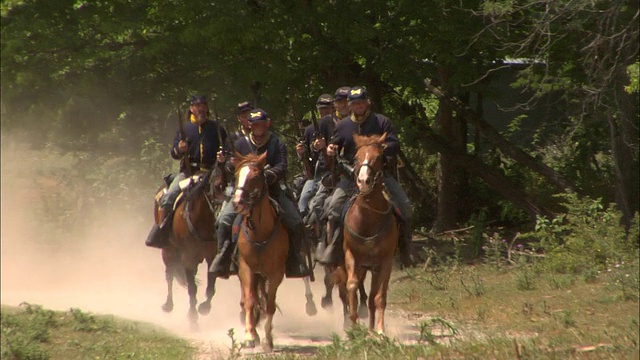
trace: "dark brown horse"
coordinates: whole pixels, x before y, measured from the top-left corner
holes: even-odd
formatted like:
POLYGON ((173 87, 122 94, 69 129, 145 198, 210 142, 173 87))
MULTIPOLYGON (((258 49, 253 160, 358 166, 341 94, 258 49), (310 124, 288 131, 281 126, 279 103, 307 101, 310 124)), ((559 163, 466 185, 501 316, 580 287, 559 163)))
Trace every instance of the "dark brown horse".
MULTIPOLYGON (((198 312, 203 315, 209 314, 211 307, 211 301, 215 293, 215 277, 207 276, 206 300, 199 305, 196 312, 197 294, 196 274, 198 265, 205 260, 209 266, 217 252, 217 244, 214 237, 214 227, 216 207, 223 197, 221 179, 222 173, 217 169, 213 171, 199 173, 184 181, 191 182, 190 190, 180 195, 184 198, 179 202, 174 212, 170 245, 162 249, 162 258, 165 265, 165 276, 167 284, 167 296, 162 308, 165 312, 171 312, 173 308, 173 282, 174 276, 180 284, 187 287, 190 305, 188 315, 193 330, 197 329, 198 312)), ((160 196, 156 196, 154 216, 157 224, 159 220, 158 212, 160 196)))
POLYGON ((254 347, 256 342, 260 342, 256 328, 260 312, 266 312, 265 331, 265 339, 262 343, 263 349, 268 352, 273 350, 272 323, 276 307, 276 294, 285 274, 285 265, 289 248, 289 235, 269 197, 268 188, 265 182, 264 170, 267 153, 260 155, 251 155, 244 156, 236 154, 238 161, 236 168, 236 184, 233 202, 239 214, 244 216, 240 228, 238 241, 239 257, 239 275, 242 291, 242 300, 246 317, 245 322, 245 347, 254 347))
POLYGON ((338 285, 348 292, 349 318, 354 325, 357 321, 357 290, 364 280, 367 270, 372 273, 368 307, 369 311, 369 330, 384 334, 384 315, 386 304, 388 286, 393 264, 394 253, 398 243, 399 230, 392 206, 383 192, 385 134, 378 136, 364 136, 354 135, 357 151, 355 157, 355 173, 358 192, 355 200, 347 211, 344 223, 344 243, 346 279, 337 272, 338 285))

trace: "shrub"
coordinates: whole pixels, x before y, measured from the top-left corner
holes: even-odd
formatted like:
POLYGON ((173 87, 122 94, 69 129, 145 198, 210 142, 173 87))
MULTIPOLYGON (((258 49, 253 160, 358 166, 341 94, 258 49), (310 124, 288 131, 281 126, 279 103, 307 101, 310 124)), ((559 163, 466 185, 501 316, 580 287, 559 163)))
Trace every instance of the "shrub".
MULTIPOLYGON (((562 273, 587 274, 605 270, 608 264, 618 264, 624 261, 633 262, 638 262, 637 242, 632 232, 627 233, 621 223, 622 214, 611 205, 607 209, 602 205, 601 200, 593 200, 589 198, 580 198, 574 194, 558 195, 563 198, 568 212, 552 220, 542 218, 538 219, 534 232, 523 235, 532 237, 538 249, 546 254, 540 265, 552 271, 562 273)), ((636 216, 633 227, 637 226, 638 217, 636 216)))

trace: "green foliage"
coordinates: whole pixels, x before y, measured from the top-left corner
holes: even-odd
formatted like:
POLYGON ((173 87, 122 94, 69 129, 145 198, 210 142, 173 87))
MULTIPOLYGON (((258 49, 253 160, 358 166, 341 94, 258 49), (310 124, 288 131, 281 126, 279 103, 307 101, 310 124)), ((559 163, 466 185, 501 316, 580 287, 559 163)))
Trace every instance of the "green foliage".
POLYGON ((319 349, 317 356, 318 359, 348 359, 359 358, 378 359, 401 358, 414 358, 411 354, 409 347, 402 344, 397 340, 384 335, 370 334, 366 328, 357 325, 356 327, 346 330, 347 340, 341 340, 338 336, 334 336, 332 344, 319 349))
POLYGON ((560 197, 564 199, 567 213, 552 220, 542 218, 538 219, 534 232, 523 235, 532 237, 536 242, 536 246, 545 253, 545 258, 539 264, 559 273, 585 273, 591 271, 604 271, 608 264, 619 263, 626 260, 637 259, 637 240, 629 237, 621 223, 621 214, 612 205, 605 209, 600 200, 593 200, 586 197, 580 198, 573 194, 566 194, 560 197))
POLYGON ((26 360, 107 358, 122 359, 134 358, 139 359, 186 359, 193 357, 194 351, 186 340, 178 339, 163 332, 141 328, 135 323, 121 321, 109 316, 94 316, 75 308, 63 313, 44 309, 42 306, 23 303, 19 309, 3 307, 1 314, 2 339, 1 346, 1 358, 26 360))
POLYGON ((638 93, 639 91, 640 66, 640 62, 635 62, 635 63, 627 67, 627 73, 629 77, 630 81, 629 85, 625 85, 625 91, 631 94, 634 93, 638 93))
POLYGON ((242 346, 240 342, 236 339, 235 334, 235 330, 232 328, 230 328, 227 333, 227 336, 230 338, 231 344, 229 351, 229 355, 227 359, 233 360, 237 359, 241 357, 241 353, 240 353, 242 346))
POLYGON ((50 341, 50 329, 58 327, 58 323, 54 317, 54 313, 39 306, 26 303, 20 304, 26 315, 23 319, 13 314, 2 312, 2 348, 1 353, 2 357, 33 360, 42 360, 50 358, 50 353, 41 345, 50 341))
POLYGON ((78 331, 91 332, 99 331, 103 330, 107 330, 112 325, 107 321, 100 321, 94 316, 90 314, 84 312, 79 309, 72 308, 68 311, 74 321, 73 329, 78 331))

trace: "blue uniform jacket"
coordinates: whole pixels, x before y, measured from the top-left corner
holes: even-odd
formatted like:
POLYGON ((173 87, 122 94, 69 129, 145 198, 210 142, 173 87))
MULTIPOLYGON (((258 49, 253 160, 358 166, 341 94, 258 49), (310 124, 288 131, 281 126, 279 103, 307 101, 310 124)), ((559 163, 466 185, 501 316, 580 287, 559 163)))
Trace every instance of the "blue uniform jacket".
POLYGON ((259 155, 268 150, 267 163, 270 167, 268 171, 272 173, 272 175, 266 174, 268 184, 270 185, 270 192, 276 188, 275 186, 271 186, 275 184, 280 180, 284 181, 286 178, 286 174, 288 165, 287 158, 287 152, 285 143, 278 138, 274 133, 270 132, 270 138, 264 145, 257 147, 249 138, 249 136, 238 138, 235 142, 235 149, 239 154, 244 155, 251 153, 259 155))
POLYGON ((399 153, 400 145, 396 134, 389 119, 382 115, 371 112, 365 121, 361 123, 356 123, 348 116, 344 118, 336 125, 331 143, 338 145, 338 153, 344 148, 344 158, 352 164, 356 151, 356 146, 353 138, 353 134, 364 135, 381 135, 386 132, 387 134, 385 142, 387 146, 384 151, 386 158, 395 157, 399 153))
MULTIPOLYGON (((185 136, 189 147, 187 151, 189 155, 189 159, 192 169, 208 170, 212 168, 216 162, 217 152, 221 149, 225 147, 227 135, 225 130, 216 122, 212 120, 205 121, 201 127, 192 117, 191 121, 185 122, 184 127, 185 136)), ((177 159, 181 159, 183 154, 178 150, 178 143, 182 139, 179 127, 176 133, 171 151, 172 158, 177 159)), ((187 164, 181 162, 180 171, 185 173, 187 164)))

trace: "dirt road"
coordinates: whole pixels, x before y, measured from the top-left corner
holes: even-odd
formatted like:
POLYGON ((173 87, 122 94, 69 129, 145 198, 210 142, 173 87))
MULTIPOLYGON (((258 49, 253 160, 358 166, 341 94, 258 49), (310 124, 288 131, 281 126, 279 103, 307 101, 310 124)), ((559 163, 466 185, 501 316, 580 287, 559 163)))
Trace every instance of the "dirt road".
MULTIPOLYGON (((202 358, 214 358, 227 355, 231 344, 228 331, 234 329, 237 340, 243 340, 244 331, 239 320, 239 283, 237 278, 218 281, 216 294, 213 300, 211 314, 201 318, 199 332, 190 331, 187 318, 188 300, 186 289, 175 285, 174 297, 175 307, 172 313, 164 313, 160 306, 165 302, 166 290, 164 269, 159 250, 145 247, 143 243, 150 224, 134 221, 135 217, 123 210, 104 217, 90 230, 60 242, 51 243, 45 228, 40 228, 33 220, 34 204, 39 198, 26 196, 24 188, 13 187, 15 180, 6 181, 3 162, 2 185, 1 304, 18 306, 21 302, 42 305, 49 309, 65 311, 72 307, 96 314, 111 314, 126 318, 154 323, 196 342, 203 352, 202 358)), ((277 313, 274 322, 275 350, 302 354, 315 352, 318 346, 329 344, 334 333, 343 335, 341 305, 334 290, 334 312, 327 312, 319 306, 324 289, 318 270, 318 280, 312 284, 315 303, 318 309, 317 315, 310 317, 305 314, 304 283, 300 280, 286 279, 278 292, 278 303, 282 313, 277 313)), ((402 316, 394 316, 392 306, 387 321, 388 334, 407 342, 417 339, 417 330, 402 316)), ((199 267, 201 283, 198 293, 200 301, 204 299, 205 265, 199 267)))

